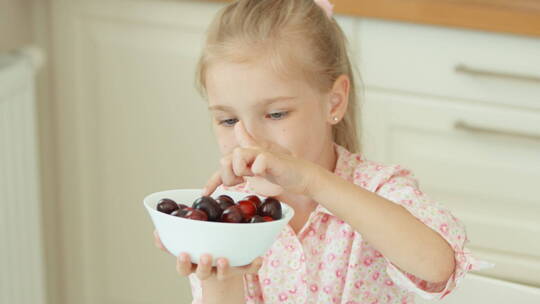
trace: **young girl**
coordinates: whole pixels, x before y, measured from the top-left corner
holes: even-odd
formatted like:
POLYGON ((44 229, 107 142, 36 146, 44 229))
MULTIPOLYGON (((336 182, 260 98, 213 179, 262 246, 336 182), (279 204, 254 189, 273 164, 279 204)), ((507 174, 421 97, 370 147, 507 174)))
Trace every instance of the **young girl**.
MULTIPOLYGON (((243 267, 229 267, 227 259, 204 254, 199 265, 192 264, 184 252, 177 258, 177 271, 182 275, 189 276, 195 303, 413 303, 415 293, 426 298, 442 298, 451 292, 468 271, 483 268, 487 265, 474 259, 464 245, 468 241, 464 225, 446 209, 429 199, 419 188, 418 183, 410 171, 398 165, 386 165, 368 160, 360 153, 356 130, 357 103, 352 67, 347 54, 345 36, 332 16, 332 5, 325 0, 239 0, 224 8, 212 23, 198 69, 198 80, 212 115, 214 129, 222 155, 220 170, 210 178, 202 195, 211 195, 217 187, 265 196, 273 196, 295 208, 295 215, 264 256, 243 267), (217 258, 217 267, 211 267, 213 258, 217 258)), ((156 234, 156 245, 162 247, 156 234)))

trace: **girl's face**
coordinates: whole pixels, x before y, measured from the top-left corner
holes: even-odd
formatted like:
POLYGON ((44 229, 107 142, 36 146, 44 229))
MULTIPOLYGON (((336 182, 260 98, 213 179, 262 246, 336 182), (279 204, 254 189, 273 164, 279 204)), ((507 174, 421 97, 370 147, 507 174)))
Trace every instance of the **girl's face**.
POLYGON ((332 146, 331 125, 328 121, 329 109, 326 102, 328 96, 320 93, 313 89, 305 82, 293 79, 283 79, 268 66, 263 64, 244 64, 221 62, 212 65, 207 72, 206 86, 207 90, 209 107, 212 116, 213 126, 222 155, 232 153, 233 149, 239 145, 234 132, 234 125, 237 121, 241 120, 249 134, 256 140, 266 141, 280 146, 288 150, 295 156, 326 166, 329 150, 332 146))

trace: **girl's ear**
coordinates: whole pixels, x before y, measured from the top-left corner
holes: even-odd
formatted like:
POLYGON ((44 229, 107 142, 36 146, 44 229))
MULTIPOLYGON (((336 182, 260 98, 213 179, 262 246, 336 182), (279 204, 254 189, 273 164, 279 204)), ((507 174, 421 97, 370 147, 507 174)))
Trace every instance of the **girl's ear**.
POLYGON ((338 77, 334 83, 331 91, 329 95, 329 109, 328 120, 331 124, 335 124, 339 123, 344 116, 346 112, 348 104, 350 87, 350 80, 347 75, 343 74, 338 77))

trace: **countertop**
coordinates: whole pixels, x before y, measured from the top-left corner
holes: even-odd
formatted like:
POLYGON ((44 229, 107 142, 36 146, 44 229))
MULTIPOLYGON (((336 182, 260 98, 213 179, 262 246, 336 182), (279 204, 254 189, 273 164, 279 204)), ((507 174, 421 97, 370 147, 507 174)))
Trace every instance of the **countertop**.
MULTIPOLYGON (((425 24, 429 24, 504 33, 508 33, 532 36, 540 36, 540 0, 331 0, 337 14, 349 15, 425 24)), ((232 0, 212 0, 210 1, 229 2, 232 0)))

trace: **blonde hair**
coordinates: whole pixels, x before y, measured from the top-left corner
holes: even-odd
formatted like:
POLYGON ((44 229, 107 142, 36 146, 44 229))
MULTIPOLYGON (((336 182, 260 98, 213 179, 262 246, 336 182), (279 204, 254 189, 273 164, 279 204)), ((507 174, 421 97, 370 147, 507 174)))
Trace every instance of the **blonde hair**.
POLYGON ((329 17, 313 0, 237 0, 222 9, 213 20, 207 34, 207 39, 197 66, 196 84, 202 96, 206 98, 206 72, 211 64, 217 61, 226 60, 239 63, 266 60, 282 75, 298 72, 314 88, 322 92, 329 92, 339 75, 347 75, 350 80, 350 89, 347 112, 341 121, 333 126, 332 133, 334 141, 351 152, 356 153, 360 152, 360 145, 357 135, 356 113, 358 109, 353 69, 347 51, 347 40, 341 29, 334 19, 329 17), (291 63, 301 68, 291 71, 291 63), (298 44, 303 44, 306 48, 298 48, 298 44))

